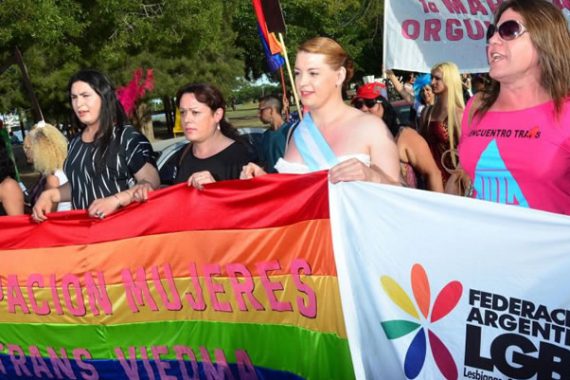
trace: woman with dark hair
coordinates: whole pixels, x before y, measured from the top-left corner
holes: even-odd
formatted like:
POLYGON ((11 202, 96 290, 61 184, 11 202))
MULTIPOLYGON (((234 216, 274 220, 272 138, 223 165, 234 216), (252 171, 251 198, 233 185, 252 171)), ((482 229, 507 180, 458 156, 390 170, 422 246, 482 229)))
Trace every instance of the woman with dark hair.
POLYGON ((356 94, 351 103, 356 108, 366 113, 369 113, 382 119, 392 134, 396 142, 400 161, 400 174, 402 179, 408 187, 419 188, 425 188, 432 191, 443 192, 443 187, 441 174, 432 156, 426 141, 419 134, 415 129, 400 123, 397 112, 384 96, 381 95, 381 87, 374 83, 368 83, 358 88, 356 94))
POLYGON ((462 167, 473 180, 473 197, 480 199, 570 215, 570 34, 567 22, 562 12, 552 3, 542 0, 509 0, 501 4, 487 33, 487 57, 489 64, 490 83, 469 102, 463 118, 459 154, 462 167))
MULTIPOLYGON (((295 65, 295 84, 303 104, 309 111, 303 115, 303 119, 294 130, 284 157, 279 160, 274 167, 281 173, 306 173, 317 170, 330 169, 329 178, 332 183, 360 180, 382 183, 400 184, 397 148, 391 135, 386 126, 380 118, 366 114, 344 103, 342 96, 342 88, 351 79, 354 69, 352 61, 344 49, 334 40, 324 37, 316 37, 302 44, 298 50, 295 65)), ((253 164, 248 164, 242 172, 242 178, 246 179, 266 174, 261 168, 253 164)))
POLYGON ((10 157, 4 140, 0 138, 0 215, 20 215, 24 213, 24 196, 19 184, 16 180, 16 175, 14 163, 10 157))
POLYGON ((237 131, 225 118, 226 103, 220 91, 215 87, 209 84, 196 84, 192 83, 184 86, 177 92, 177 106, 179 107, 182 127, 186 138, 190 143, 182 150, 178 159, 178 164, 173 183, 180 183, 185 182, 198 189, 202 189, 205 184, 223 180, 238 179, 243 165, 255 159, 254 150, 240 136, 237 131))
POLYGON ((69 181, 60 187, 44 191, 33 208, 33 218, 37 221, 44 221, 53 204, 71 200, 73 209, 88 209, 90 216, 102 218, 131 203, 133 199, 140 200, 146 199, 148 191, 159 187, 159 177, 154 163, 151 145, 144 136, 128 124, 124 110, 117 98, 112 83, 104 74, 94 70, 81 70, 72 76, 68 84, 68 92, 72 109, 72 125, 82 131, 70 141, 67 159, 64 164, 64 170, 69 181))
POLYGON ((397 135, 401 123, 399 119, 397 111, 394 108, 382 94, 382 85, 378 83, 368 83, 358 87, 355 97, 351 100, 351 104, 356 108, 366 113, 372 114, 382 119, 393 135, 397 135))

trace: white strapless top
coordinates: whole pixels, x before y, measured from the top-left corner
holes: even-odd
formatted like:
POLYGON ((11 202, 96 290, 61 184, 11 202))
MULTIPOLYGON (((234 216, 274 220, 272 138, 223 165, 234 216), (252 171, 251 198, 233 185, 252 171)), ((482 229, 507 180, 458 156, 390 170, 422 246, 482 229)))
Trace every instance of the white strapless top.
MULTIPOLYGON (((309 167, 303 163, 298 163, 286 161, 286 160, 280 157, 275 165, 275 169, 280 173, 299 174, 305 174, 310 172, 309 167)), ((339 162, 345 161, 352 158, 356 158, 368 166, 370 166, 370 156, 366 154, 361 153, 357 154, 344 155, 337 158, 339 162)), ((321 170, 330 169, 330 167, 325 167, 321 170)))

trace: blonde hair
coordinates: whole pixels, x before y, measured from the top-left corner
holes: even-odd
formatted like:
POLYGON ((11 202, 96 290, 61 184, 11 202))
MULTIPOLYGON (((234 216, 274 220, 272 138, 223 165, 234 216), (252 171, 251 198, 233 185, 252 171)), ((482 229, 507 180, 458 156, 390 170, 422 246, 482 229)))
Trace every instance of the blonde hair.
POLYGON ((64 135, 55 127, 49 124, 44 124, 44 126, 38 127, 32 130, 29 134, 31 145, 31 154, 35 170, 45 175, 53 174, 57 170, 63 168, 63 163, 67 155, 67 146, 68 142, 64 135))
POLYGON ((343 66, 346 70, 346 77, 343 84, 347 85, 352 78, 354 71, 354 63, 342 46, 332 39, 325 37, 314 37, 300 45, 297 52, 304 52, 316 54, 321 54, 326 57, 325 62, 335 70, 339 70, 343 66))
MULTIPOLYGON (((447 101, 447 122, 450 147, 451 149, 455 149, 461 135, 461 121, 458 117, 458 110, 464 110, 465 106, 461 76, 457 65, 452 62, 443 62, 433 66, 431 70, 432 76, 435 70, 440 70, 442 74, 442 79, 447 91, 439 96, 445 96, 447 101)), ((451 154, 452 161, 455 167, 457 165, 457 159, 455 154, 451 154)))

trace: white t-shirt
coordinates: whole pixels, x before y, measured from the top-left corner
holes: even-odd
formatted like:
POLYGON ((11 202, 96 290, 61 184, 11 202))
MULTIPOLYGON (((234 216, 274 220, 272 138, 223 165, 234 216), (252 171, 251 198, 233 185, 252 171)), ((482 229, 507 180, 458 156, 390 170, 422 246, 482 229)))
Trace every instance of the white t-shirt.
MULTIPOLYGON (((57 169, 54 173, 59 182, 59 186, 60 186, 68 182, 67 176, 65 174, 62 169, 57 169)), ((60 202, 57 207, 57 211, 66 211, 71 210, 71 202, 60 202)))

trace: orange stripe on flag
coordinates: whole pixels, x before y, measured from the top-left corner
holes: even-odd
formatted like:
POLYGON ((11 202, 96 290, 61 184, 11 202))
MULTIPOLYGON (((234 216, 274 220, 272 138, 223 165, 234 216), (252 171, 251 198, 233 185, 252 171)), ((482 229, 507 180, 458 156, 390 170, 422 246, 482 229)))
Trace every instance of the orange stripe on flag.
POLYGON ((134 272, 139 268, 147 268, 148 278, 153 267, 162 270, 168 265, 173 277, 188 277, 191 266, 195 266, 197 275, 202 276, 212 272, 211 265, 219 265, 220 276, 228 276, 228 265, 232 264, 244 266, 253 276, 258 276, 266 271, 272 275, 289 274, 297 261, 311 263, 310 270, 313 275, 327 275, 336 276, 336 269, 332 252, 332 244, 329 219, 301 222, 290 226, 262 229, 242 230, 192 231, 147 236, 89 245, 81 245, 51 248, 26 249, 9 251, 0 251, 0 280, 17 273, 19 285, 25 286, 30 276, 39 274, 44 277, 55 276, 57 285, 61 285, 61 279, 68 274, 79 276, 83 285, 85 275, 90 273, 96 277, 98 273, 102 274, 107 284, 122 283, 124 269, 134 272), (278 268, 269 270, 277 265, 269 263, 277 261, 278 268))

